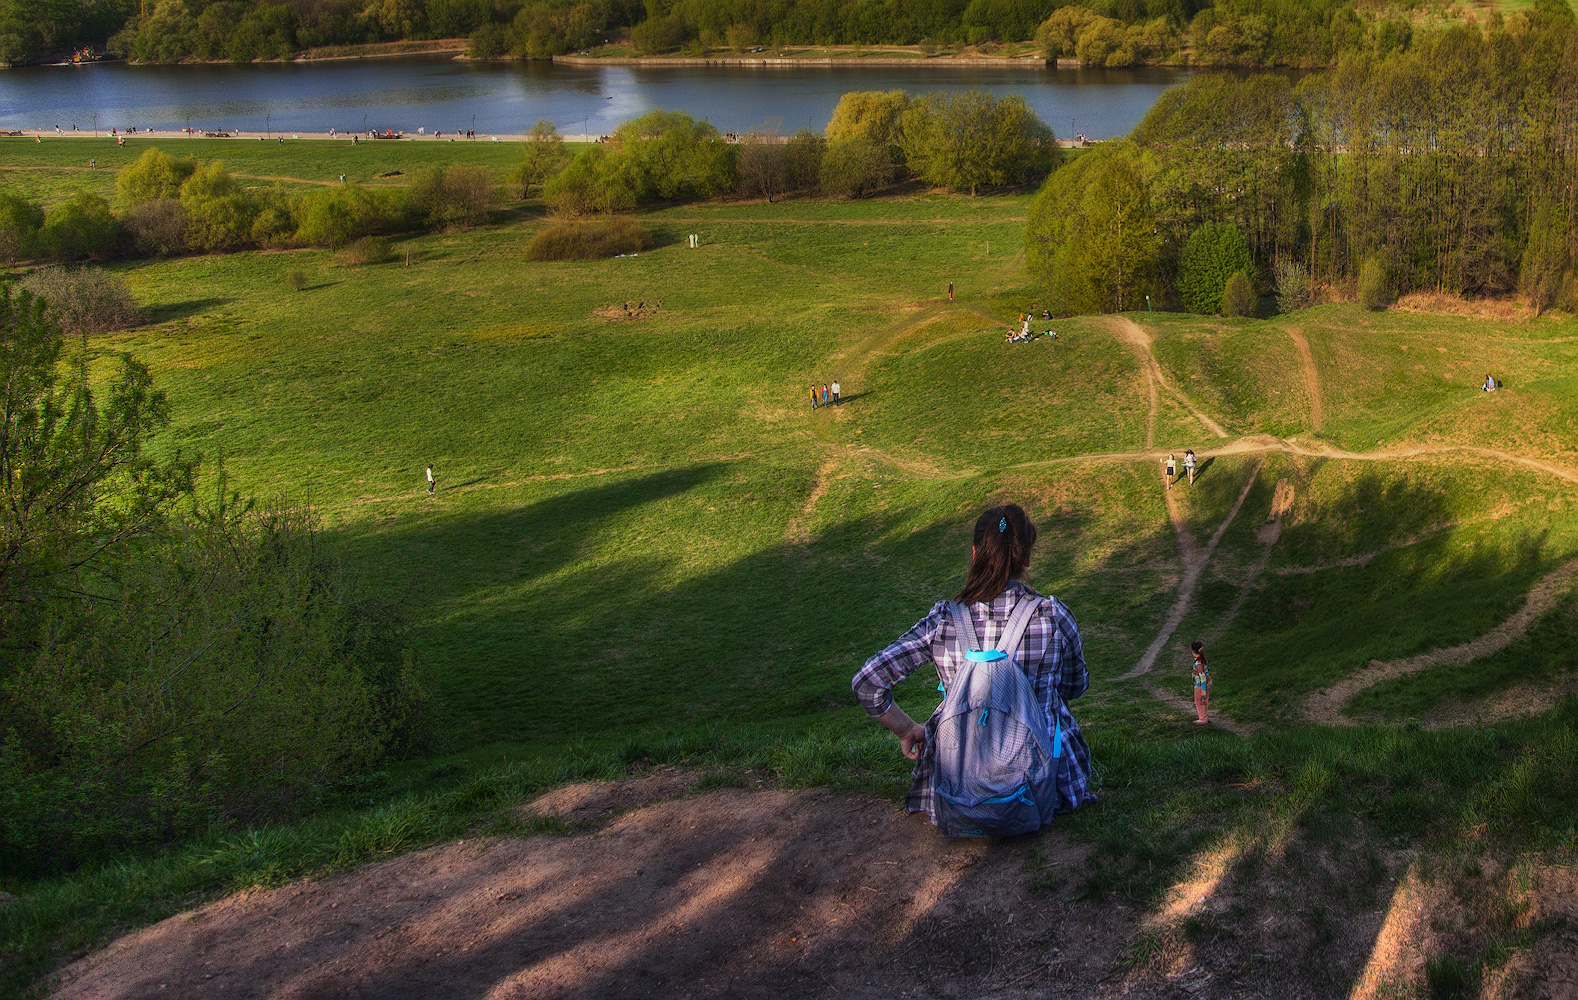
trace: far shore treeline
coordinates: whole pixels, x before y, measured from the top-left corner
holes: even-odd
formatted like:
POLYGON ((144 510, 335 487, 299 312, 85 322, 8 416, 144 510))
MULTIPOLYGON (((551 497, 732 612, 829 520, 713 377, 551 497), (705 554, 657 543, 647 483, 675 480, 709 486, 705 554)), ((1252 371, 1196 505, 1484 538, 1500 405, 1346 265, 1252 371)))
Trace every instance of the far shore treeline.
MULTIPOLYGON (((1125 66, 1148 63, 1249 67, 1324 67, 1355 53, 1385 54, 1409 48, 1421 22, 1414 2, 1379 6, 1354 0, 1011 0, 675 0, 376 0, 145 0, 98 0, 89 4, 54 0, 0 0, 0 62, 14 64, 63 55, 78 46, 98 46, 140 62, 287 60, 313 48, 466 37, 472 57, 540 59, 613 43, 639 55, 700 54, 725 47, 742 53, 759 46, 906 45, 927 56, 965 50, 1016 55, 1034 51, 1047 58, 1076 58, 1088 65, 1125 66)), ((1507 16, 1506 23, 1571 16, 1565 0, 1535 0, 1528 11, 1507 16)), ((1501 15, 1476 12, 1445 15, 1501 21, 1501 15)))

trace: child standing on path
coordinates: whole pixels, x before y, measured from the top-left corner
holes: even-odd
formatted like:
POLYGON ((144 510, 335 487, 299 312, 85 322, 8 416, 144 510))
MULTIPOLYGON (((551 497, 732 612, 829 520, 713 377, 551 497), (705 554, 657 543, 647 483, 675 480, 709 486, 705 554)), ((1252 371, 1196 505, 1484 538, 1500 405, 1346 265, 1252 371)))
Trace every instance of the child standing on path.
POLYGON ((1211 677, 1208 667, 1208 660, 1203 651, 1203 641, 1197 640, 1191 644, 1194 660, 1192 670, 1194 701, 1198 717, 1196 723, 1205 725, 1208 721, 1208 711, 1211 687, 1211 677))
POLYGON ((1165 461, 1165 476, 1166 488, 1169 492, 1173 487, 1177 474, 1177 463, 1174 455, 1170 453, 1165 461))
POLYGON ((1184 466, 1187 475, 1188 483, 1192 488, 1195 478, 1197 461, 1195 453, 1191 449, 1186 451, 1184 459, 1184 466))

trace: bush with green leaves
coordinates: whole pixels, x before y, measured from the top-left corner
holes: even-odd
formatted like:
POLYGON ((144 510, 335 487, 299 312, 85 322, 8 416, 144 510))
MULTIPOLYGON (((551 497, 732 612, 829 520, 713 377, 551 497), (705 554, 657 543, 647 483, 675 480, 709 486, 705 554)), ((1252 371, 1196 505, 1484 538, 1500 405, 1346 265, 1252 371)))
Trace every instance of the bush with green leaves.
POLYGON ((1253 282, 1248 273, 1244 271, 1238 271, 1231 276, 1224 289, 1221 305, 1221 311, 1224 315, 1236 317, 1251 317, 1256 313, 1258 299, 1253 282))
POLYGON ((495 186, 487 170, 476 166, 456 165, 438 166, 423 167, 415 172, 406 191, 406 207, 420 226, 431 229, 444 229, 475 226, 486 222, 492 213, 495 202, 495 186))
POLYGON ((152 201, 179 198, 183 184, 199 169, 198 161, 192 157, 171 157, 157 147, 149 147, 132 163, 118 171, 116 178, 117 197, 122 206, 130 208, 152 201))
POLYGON ((91 333, 128 328, 142 322, 143 314, 125 281, 120 275, 92 267, 74 268, 51 266, 32 272, 21 281, 20 288, 45 303, 48 315, 67 334, 91 333))
POLYGON ((1087 152, 1052 174, 1033 202, 1026 230, 1026 265, 1057 311, 1067 314, 1121 311, 1141 306, 1154 281, 1160 248, 1139 150, 1130 143, 1114 140, 1087 152))
POLYGON ((178 198, 160 198, 142 202, 123 212, 120 222, 131 252, 138 257, 153 258, 170 256, 183 252, 187 247, 185 210, 178 198))
POLYGON ((787 189, 791 192, 813 194, 820 190, 821 166, 827 149, 827 141, 823 136, 803 127, 789 138, 785 145, 785 181, 787 189))
POLYGON ((383 753, 421 699, 392 643, 396 621, 352 592, 332 550, 304 513, 257 510, 237 499, 216 476, 211 500, 196 497, 195 460, 175 449, 147 447, 171 418, 147 368, 126 354, 94 367, 64 356, 64 338, 41 299, 0 290, 0 378, 13 389, 6 420, 0 422, 0 517, 7 543, 0 556, 0 714, 0 877, 13 878, 60 870, 116 850, 191 833, 228 819, 281 817, 314 800, 326 784, 367 765, 383 753))
POLYGON ((535 233, 526 250, 527 259, 542 261, 585 260, 613 257, 646 249, 652 245, 652 235, 635 220, 625 217, 585 220, 552 219, 535 233))
POLYGON ((1248 245, 1237 226, 1224 222, 1209 222, 1198 227, 1190 234, 1179 260, 1177 276, 1177 291, 1184 307, 1192 313, 1215 314, 1222 310, 1223 296, 1229 279, 1237 272, 1249 272, 1253 267, 1248 245))
POLYGON ((1311 304, 1312 292, 1308 268, 1286 256, 1276 263, 1274 270, 1276 298, 1279 312, 1290 313, 1306 308, 1311 304))
POLYGON ((44 212, 39 206, 16 195, 6 192, 0 192, 0 262, 8 265, 32 253, 36 247, 37 236, 44 222, 44 212))
POLYGON ((359 185, 349 184, 300 196, 294 207, 294 216, 299 222, 293 241, 302 245, 337 248, 354 239, 377 232, 385 226, 386 209, 378 197, 359 185))
POLYGON ((1364 261, 1357 279, 1357 295, 1360 305, 1366 310, 1377 311, 1385 308, 1392 302, 1394 295, 1390 277, 1385 266, 1377 257, 1371 256, 1364 261))
POLYGON ((387 239, 377 236, 364 236, 348 242, 340 254, 340 259, 345 263, 352 266, 374 265, 388 262, 393 256, 387 239))
POLYGON ((84 259, 106 259, 114 255, 119 239, 119 226, 104 199, 88 191, 80 191, 68 199, 51 207, 46 214, 37 241, 39 252, 46 257, 63 261, 76 261, 84 259))

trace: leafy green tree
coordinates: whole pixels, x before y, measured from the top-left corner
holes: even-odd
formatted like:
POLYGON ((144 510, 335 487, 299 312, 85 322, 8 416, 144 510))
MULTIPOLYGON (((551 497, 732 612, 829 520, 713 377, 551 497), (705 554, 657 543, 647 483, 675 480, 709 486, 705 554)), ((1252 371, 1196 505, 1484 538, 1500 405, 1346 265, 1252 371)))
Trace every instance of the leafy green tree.
POLYGON ((50 208, 46 214, 38 239, 45 254, 59 260, 72 261, 87 258, 103 259, 113 255, 118 241, 118 225, 105 200, 88 191, 80 191, 65 201, 50 208))
POLYGON ((629 158, 639 179, 638 195, 641 200, 711 198, 732 190, 736 180, 736 151, 710 123, 695 120, 685 113, 656 110, 622 125, 614 134, 621 155, 629 158))
POLYGON ((910 169, 929 183, 975 194, 979 185, 1016 183, 1050 172, 1062 158, 1052 132, 1018 95, 998 98, 975 90, 962 94, 935 94, 911 103, 901 118, 900 142, 910 169))
POLYGON ((1521 261, 1519 280, 1520 288, 1538 315, 1555 302, 1559 292, 1563 275, 1568 269, 1570 261, 1561 237, 1560 208, 1554 209, 1549 203, 1541 203, 1530 221, 1528 240, 1521 261))
POLYGON ((406 209, 426 228, 436 229, 479 225, 487 221, 494 207, 495 191, 491 176, 484 167, 451 164, 446 166, 435 165, 422 168, 415 173, 405 192, 406 209))
POLYGON ((785 146, 786 185, 791 192, 816 192, 820 187, 821 168, 828 144, 824 137, 803 127, 789 138, 785 146))
POLYGON ((868 137, 855 136, 830 141, 820 164, 820 187, 825 194, 849 198, 860 198, 893 184, 896 167, 887 149, 868 137))
POLYGON ((1274 270, 1277 307, 1282 313, 1291 313, 1305 308, 1310 304, 1311 294, 1308 268, 1287 258, 1278 262, 1274 270))
POLYGON ((830 143, 853 138, 865 138, 881 147, 899 147, 901 133, 901 121, 911 102, 909 95, 900 89, 884 92, 874 91, 844 93, 836 106, 826 130, 826 137, 830 143))
POLYGON ((157 147, 149 147, 135 161, 117 172, 116 181, 117 197, 123 207, 130 208, 152 200, 179 198, 182 186, 198 168, 198 162, 192 157, 179 158, 170 156, 157 147))
POLYGON ((0 192, 0 262, 9 265, 33 250, 38 232, 44 222, 44 212, 39 206, 17 195, 7 192, 0 192))
POLYGON ((1206 223, 1191 233, 1181 256, 1178 269, 1177 289, 1185 309, 1202 314, 1218 313, 1222 308, 1224 292, 1230 278, 1236 273, 1249 272, 1252 267, 1248 246, 1241 232, 1232 223, 1206 223))
POLYGON ((1119 312, 1138 305, 1154 279, 1159 253, 1140 152, 1132 143, 1117 141, 1102 144, 1053 174, 1034 200, 1026 230, 1026 264, 1061 313, 1119 312))
POLYGON ((304 196, 296 207, 294 215, 299 221, 294 240, 300 244, 338 248, 350 240, 370 234, 379 228, 384 218, 375 196, 358 185, 347 184, 330 190, 317 192, 304 196))
POLYGON ((510 177, 518 187, 521 199, 527 197, 532 189, 543 185, 549 177, 561 170, 570 159, 569 151, 565 149, 562 137, 554 124, 546 119, 540 119, 529 132, 522 146, 522 160, 510 177))
POLYGON ((557 212, 564 215, 603 214, 632 211, 637 205, 641 182, 631 158, 598 143, 579 152, 564 169, 550 178, 544 185, 543 198, 557 212))
POLYGON ((1357 293, 1359 302, 1363 308, 1373 311, 1384 309, 1390 304, 1394 296, 1392 284, 1385 265, 1376 257, 1370 257, 1364 262, 1359 274, 1357 284, 1357 293))
POLYGON ((220 252, 238 249, 250 243, 252 229, 258 210, 255 200, 237 186, 220 161, 214 160, 195 169, 180 186, 180 202, 184 215, 185 238, 189 249, 200 252, 220 252))
POLYGON ((1236 317, 1249 317, 1254 315, 1258 302, 1253 283, 1247 272, 1240 270, 1231 276, 1225 286, 1221 303, 1221 310, 1224 315, 1236 317))

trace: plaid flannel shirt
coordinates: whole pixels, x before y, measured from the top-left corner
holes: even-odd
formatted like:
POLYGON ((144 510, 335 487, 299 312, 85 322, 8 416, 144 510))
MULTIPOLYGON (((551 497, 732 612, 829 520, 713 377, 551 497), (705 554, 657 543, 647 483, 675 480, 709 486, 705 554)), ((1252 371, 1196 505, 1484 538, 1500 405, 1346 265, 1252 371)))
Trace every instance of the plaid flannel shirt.
MULTIPOLYGON (((1046 733, 1052 739, 1057 720, 1061 718, 1063 750, 1057 761, 1058 812, 1069 812, 1096 798, 1090 790, 1090 753, 1066 702, 1084 695, 1090 681, 1077 625, 1067 608, 1055 598, 1043 597, 1020 581, 1011 581, 1006 589, 990 602, 978 602, 967 606, 979 641, 987 648, 995 648, 1016 603, 1027 594, 1041 601, 1029 622, 1015 660, 1027 671, 1036 696, 1054 727, 1046 733)), ((940 685, 947 687, 963 664, 963 639, 954 636, 955 629, 944 602, 937 603, 928 615, 892 644, 869 659, 851 681, 858 702, 873 718, 883 715, 893 704, 892 687, 928 662, 935 666, 940 685)), ((909 812, 924 812, 936 823, 933 789, 935 711, 927 723, 928 738, 915 767, 906 805, 909 812)))

